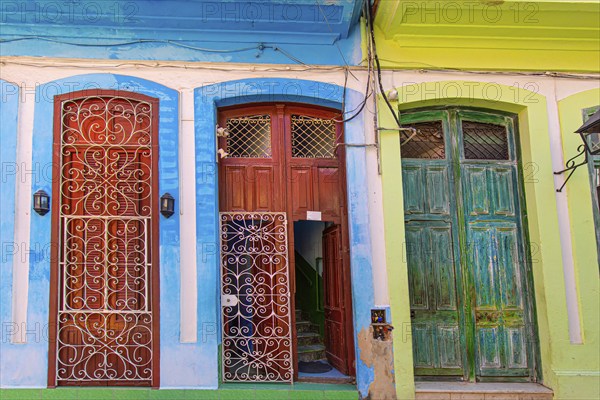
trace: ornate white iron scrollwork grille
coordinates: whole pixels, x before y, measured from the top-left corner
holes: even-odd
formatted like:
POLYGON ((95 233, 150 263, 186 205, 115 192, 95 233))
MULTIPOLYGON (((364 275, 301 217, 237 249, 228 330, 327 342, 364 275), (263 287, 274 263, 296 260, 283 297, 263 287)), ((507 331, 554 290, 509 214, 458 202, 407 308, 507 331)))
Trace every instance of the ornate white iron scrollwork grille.
POLYGON ((153 371, 151 286, 152 278, 151 247, 153 194, 152 179, 153 152, 152 133, 152 103, 120 97, 100 95, 67 100, 61 104, 59 225, 61 234, 59 240, 59 306, 58 310, 56 382, 80 382, 84 381, 150 383, 153 371))
POLYGON ((256 382, 279 381, 291 382, 293 378, 292 343, 287 232, 286 213, 224 212, 220 214, 221 266, 223 381, 252 381, 256 382))

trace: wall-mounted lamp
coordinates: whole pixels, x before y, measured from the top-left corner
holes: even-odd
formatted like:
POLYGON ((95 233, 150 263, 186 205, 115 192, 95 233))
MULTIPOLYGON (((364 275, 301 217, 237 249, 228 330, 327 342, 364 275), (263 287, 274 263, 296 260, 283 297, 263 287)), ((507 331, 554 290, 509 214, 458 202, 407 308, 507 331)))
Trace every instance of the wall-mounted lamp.
POLYGON ((586 150, 589 155, 600 155, 600 143, 597 142, 593 136, 594 135, 600 133, 600 110, 598 110, 576 131, 580 136, 582 140, 586 150))
POLYGON ((566 172, 570 172, 562 185, 556 192, 561 192, 577 168, 588 164, 588 156, 600 155, 600 143, 596 135, 600 134, 600 110, 598 110, 579 128, 575 132, 579 134, 583 142, 584 143, 577 147, 578 154, 573 157, 566 162, 566 168, 560 171, 554 172, 555 176, 566 172), (580 156, 584 156, 583 160, 577 164, 577 160, 580 156))
POLYGON ((48 213, 50 209, 50 197, 45 191, 40 189, 33 194, 33 208, 38 214, 42 216, 48 213))
POLYGON ((175 199, 168 193, 166 193, 160 197, 160 211, 163 216, 167 218, 171 217, 174 213, 174 211, 175 199))

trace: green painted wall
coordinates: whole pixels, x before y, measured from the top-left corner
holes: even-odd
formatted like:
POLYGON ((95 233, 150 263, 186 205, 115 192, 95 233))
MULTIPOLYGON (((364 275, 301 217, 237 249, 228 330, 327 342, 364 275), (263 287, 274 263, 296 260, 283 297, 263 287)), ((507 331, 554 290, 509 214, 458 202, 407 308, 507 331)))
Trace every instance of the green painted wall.
POLYGON ((296 308, 302 310, 308 320, 319 326, 319 333, 323 336, 325 332, 325 323, 323 307, 323 279, 311 265, 297 252, 295 252, 296 284, 296 308))
MULTIPOLYGON (((586 340, 591 340, 585 349, 581 347, 581 352, 589 354, 580 360, 569 341, 568 324, 560 242, 548 129, 547 101, 543 95, 522 89, 496 84, 499 92, 494 101, 490 101, 481 82, 455 81, 445 81, 410 85, 398 88, 399 99, 395 106, 402 110, 420 107, 453 104, 517 113, 519 122, 521 161, 525 168, 526 223, 532 245, 532 263, 540 347, 541 369, 544 384, 553 389, 557 399, 575 398, 570 396, 578 391, 580 400, 585 392, 597 394, 598 368, 591 363, 588 371, 583 375, 575 371, 579 367, 600 353, 596 336, 586 330, 586 340), (527 169, 534 165, 536 173, 528 179, 527 169), (446 91, 450 85, 458 90, 446 91), (453 98, 446 97, 451 91, 453 98)), ((381 135, 382 144, 383 194, 385 221, 387 264, 391 298, 391 306, 394 325, 394 351, 397 392, 398 398, 410 398, 413 386, 412 363, 412 347, 410 339, 410 322, 406 263, 402 256, 404 242, 402 185, 398 131, 383 131, 381 135)), ((589 282, 584 290, 592 292, 581 297, 582 289, 580 281, 580 294, 584 324, 590 323, 588 330, 598 332, 597 317, 590 316, 598 309, 598 279, 596 263, 594 263, 595 276, 585 276, 589 282)), ((387 106, 380 104, 380 127, 395 127, 387 106)), ((585 257, 593 257, 596 247, 586 252, 585 257)), ((575 239, 586 234, 585 230, 576 233, 575 239)))
POLYGON ((47 399, 58 400, 110 400, 114 399, 135 400, 236 400, 262 399, 267 400, 280 400, 284 399, 295 400, 359 400, 357 389, 351 385, 317 384, 300 383, 293 386, 285 384, 230 384, 224 385, 218 390, 159 390, 145 389, 95 388, 89 389, 77 388, 43 389, 0 389, 0 400, 43 400, 47 399))

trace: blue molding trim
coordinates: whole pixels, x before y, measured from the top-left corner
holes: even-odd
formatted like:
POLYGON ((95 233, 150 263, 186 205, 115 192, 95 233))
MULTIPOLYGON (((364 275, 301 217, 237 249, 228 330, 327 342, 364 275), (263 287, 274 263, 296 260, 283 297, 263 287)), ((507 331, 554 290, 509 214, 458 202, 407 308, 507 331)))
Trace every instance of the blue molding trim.
POLYGON ((360 23, 362 0, 281 0, 267 1, 245 0, 174 0, 167 2, 151 0, 91 2, 58 2, 51 0, 38 0, 34 3, 20 2, 5 2, 2 6, 2 31, 0 43, 0 53, 5 56, 29 56, 145 60, 165 60, 286 64, 296 64, 298 59, 307 64, 344 65, 346 61, 354 65, 360 62, 360 23))
MULTIPOLYGON (((15 34, 42 35, 48 37, 65 37, 70 33, 72 37, 83 37, 113 39, 146 39, 159 38, 171 40, 193 41, 199 36, 228 36, 232 34, 243 36, 268 35, 278 37, 281 33, 287 36, 286 42, 307 43, 306 34, 318 39, 322 37, 346 38, 350 29, 359 21, 363 0, 273 0, 269 1, 243 0, 171 0, 167 3, 148 0, 100 2, 90 3, 61 3, 50 0, 38 0, 35 4, 7 3, 2 6, 3 34, 15 34)), ((244 38, 239 41, 229 37, 230 42, 245 42, 244 38)))
POLYGON ((324 36, 315 36, 308 33, 302 34, 302 43, 285 43, 286 33, 276 34, 235 34, 225 35, 212 33, 205 35, 196 35, 194 40, 188 41, 157 39, 146 40, 130 39, 114 40, 100 39, 88 36, 84 33, 80 36, 73 32, 67 33, 60 37, 53 38, 37 35, 2 32, 0 44, 0 54, 7 56, 25 56, 65 58, 131 60, 176 61, 197 62, 270 64, 344 65, 346 61, 350 65, 359 65, 362 59, 360 25, 353 26, 347 38, 322 40, 324 36), (198 41, 197 37, 202 37, 202 41, 198 41), (279 40, 273 42, 274 37, 279 40))
MULTIPOLYGON (((198 205, 197 215, 198 276, 199 312, 202 323, 220 326, 220 320, 218 236, 218 182, 216 158, 216 139, 215 130, 218 107, 260 102, 273 102, 278 101, 307 103, 341 109, 344 102, 347 110, 354 110, 365 98, 361 93, 347 89, 345 102, 342 101, 343 88, 337 85, 317 81, 277 78, 252 78, 207 85, 195 89, 196 201, 198 205)), ((365 147, 348 147, 346 153, 346 165, 353 307, 358 389, 363 397, 368 396, 368 389, 374 378, 374 369, 361 362, 357 333, 368 329, 370 322, 370 311, 374 306, 374 293, 372 273, 372 254, 368 203, 365 147)), ((346 143, 361 144, 365 142, 363 114, 344 125, 346 143)), ((216 358, 210 368, 217 371, 216 358)))
MULTIPOLYGON (((178 162, 179 104, 178 92, 157 83, 134 77, 109 74, 89 74, 73 76, 43 84, 36 88, 33 134, 32 165, 30 169, 32 184, 32 193, 40 189, 52 194, 52 159, 54 100, 55 95, 87 89, 109 89, 136 92, 159 99, 159 194, 168 191, 178 200, 179 189, 178 162)), ((2 351, 2 361, 10 364, 10 369, 2 378, 2 387, 47 387, 48 356, 50 249, 52 211, 44 216, 31 212, 31 232, 28 255, 30 262, 28 316, 27 322, 29 331, 26 344, 9 346, 8 351, 2 351)), ((161 217, 159 237, 160 243, 160 342, 161 353, 172 354, 180 347, 178 330, 179 324, 179 217, 178 211, 168 220, 161 217)), ((163 366, 167 361, 161 358, 161 379, 168 381, 171 376, 185 373, 185 365, 175 369, 163 366)))
POLYGON ((10 342, 17 328, 12 321, 12 281, 13 257, 20 257, 25 255, 23 245, 14 243, 15 205, 16 180, 23 176, 23 171, 17 164, 16 158, 17 152, 18 115, 20 92, 19 87, 4 80, 0 80, 0 94, 1 98, 0 109, 0 158, 1 177, 0 206, 1 211, 0 228, 1 259, 0 280, 0 314, 1 324, 0 351, 0 382, 4 382, 11 372, 12 366, 8 359, 4 356, 8 348, 12 346, 10 342))

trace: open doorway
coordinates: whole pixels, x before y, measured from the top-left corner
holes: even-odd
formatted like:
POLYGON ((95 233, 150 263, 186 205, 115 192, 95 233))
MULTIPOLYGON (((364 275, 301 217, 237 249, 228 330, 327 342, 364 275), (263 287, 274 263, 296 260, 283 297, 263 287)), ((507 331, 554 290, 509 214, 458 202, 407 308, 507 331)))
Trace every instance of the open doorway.
POLYGON ((298 361, 298 380, 314 382, 352 382, 348 365, 348 352, 345 336, 344 286, 341 226, 330 222, 301 220, 294 223, 294 259, 296 283, 295 302, 295 312, 298 361))
POLYGON ((219 109, 219 125, 226 131, 218 138, 219 154, 219 187, 221 224, 233 218, 248 245, 237 246, 238 237, 221 230, 221 292, 223 382, 289 382, 308 379, 299 377, 300 359, 326 360, 343 376, 332 379, 322 374, 319 379, 308 380, 323 382, 340 378, 336 382, 355 376, 355 359, 345 180, 345 153, 343 143, 343 128, 338 111, 314 106, 295 104, 253 104, 219 109), (312 295, 303 288, 295 297, 296 280, 312 276, 318 269, 321 273, 313 278, 316 291, 312 295), (302 266, 296 268, 295 243, 301 248, 318 248, 298 259, 302 266), (316 350, 314 354, 298 355, 299 346, 302 350, 316 350), (296 238, 293 226, 297 224, 318 224, 300 227, 296 238), (253 265, 248 269, 244 263, 249 256, 253 265), (270 241, 275 238, 283 247, 275 247, 270 241), (275 237, 271 228, 281 229, 275 237), (300 330, 295 327, 297 316, 300 330), (297 297, 302 306, 296 307, 297 297), (334 272, 328 273, 327 265, 334 272))

